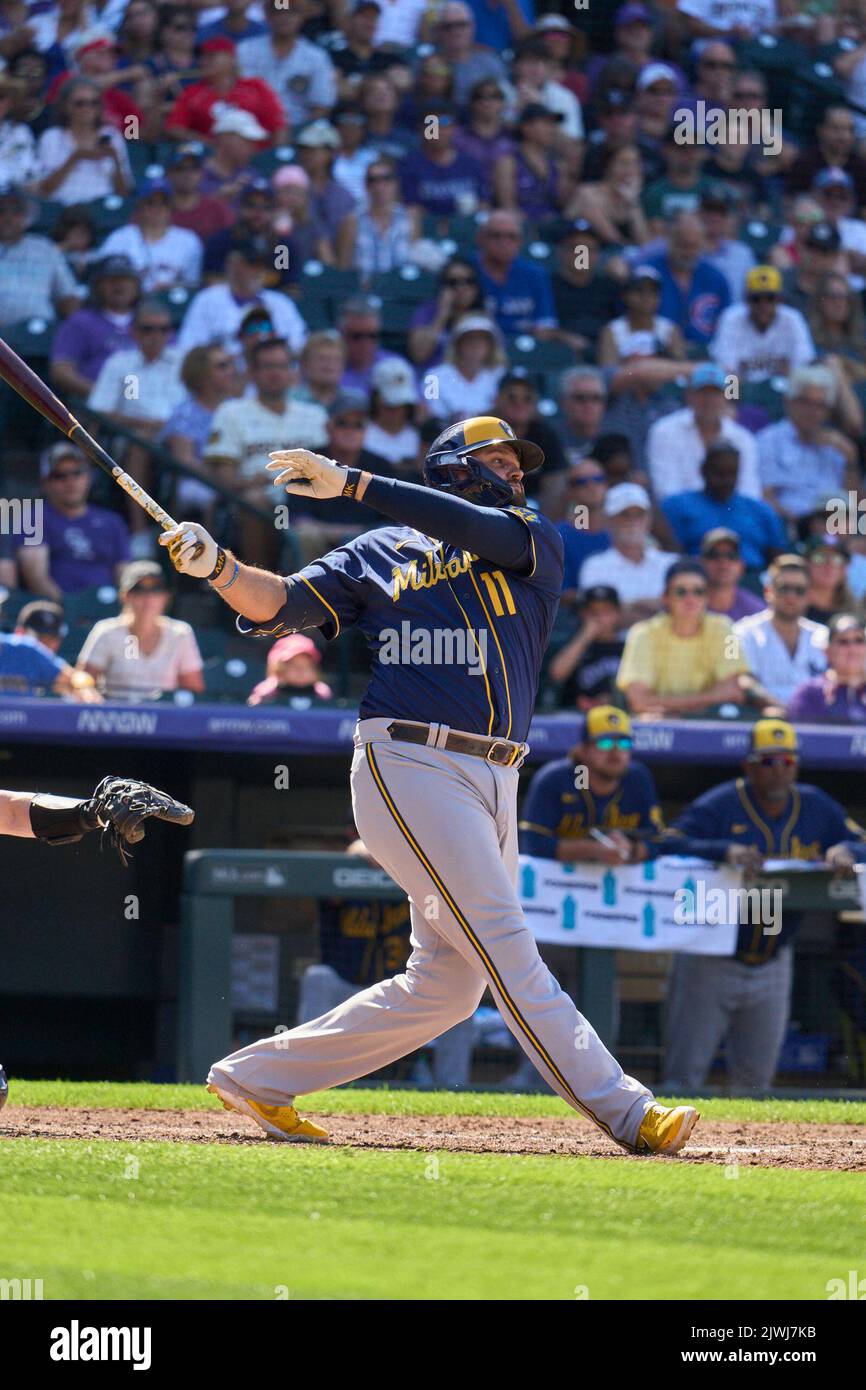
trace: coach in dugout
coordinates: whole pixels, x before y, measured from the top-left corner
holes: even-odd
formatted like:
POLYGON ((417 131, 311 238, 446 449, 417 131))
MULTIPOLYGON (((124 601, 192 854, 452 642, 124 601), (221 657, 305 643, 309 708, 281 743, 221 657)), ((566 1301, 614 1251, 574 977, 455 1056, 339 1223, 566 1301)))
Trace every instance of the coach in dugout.
MULTIPOLYGON (((720 1043, 726 1039, 730 1091, 750 1095, 766 1093, 771 1086, 787 1028, 793 972, 793 943, 803 915, 797 912, 774 913, 772 920, 740 924, 734 957, 705 956, 682 953, 675 955, 669 1000, 668 1047, 661 1093, 695 1095, 704 1083, 720 1043)), ((751 751, 743 763, 743 776, 715 787, 690 804, 665 835, 666 852, 731 863, 757 873, 765 858, 813 861, 841 872, 866 856, 866 833, 825 791, 796 781, 799 764, 797 732, 789 722, 767 719, 753 725, 751 751)))
MULTIPOLYGON (((522 853, 567 863, 592 862, 613 865, 639 862, 655 853, 655 842, 664 828, 653 776, 644 764, 632 761, 632 726, 628 713, 607 703, 588 710, 580 738, 566 757, 548 762, 533 775, 519 819, 519 845, 522 853)), ((572 948, 547 945, 539 946, 543 959, 560 978, 569 979, 576 961, 572 948)), ((510 1090, 536 1089, 545 1084, 527 1056, 505 1083, 510 1090)))

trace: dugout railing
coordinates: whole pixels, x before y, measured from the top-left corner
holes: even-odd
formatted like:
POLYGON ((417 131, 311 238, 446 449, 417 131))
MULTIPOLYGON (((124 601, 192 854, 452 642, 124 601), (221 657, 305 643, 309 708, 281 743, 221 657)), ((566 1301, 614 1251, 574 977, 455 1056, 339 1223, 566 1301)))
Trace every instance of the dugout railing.
MULTIPOLYGON (((233 1032, 231 992, 232 954, 236 900, 249 897, 309 899, 363 897, 398 901, 405 895, 384 871, 342 854, 301 851, 202 850, 184 856, 179 978, 177 1080, 201 1082, 211 1064, 231 1050, 233 1032)), ((781 890, 785 909, 856 913, 860 906, 856 880, 819 870, 807 873, 781 873, 758 876, 753 886, 781 890)), ((615 951, 577 947, 580 963, 575 1002, 608 1046, 615 1045, 615 951)))

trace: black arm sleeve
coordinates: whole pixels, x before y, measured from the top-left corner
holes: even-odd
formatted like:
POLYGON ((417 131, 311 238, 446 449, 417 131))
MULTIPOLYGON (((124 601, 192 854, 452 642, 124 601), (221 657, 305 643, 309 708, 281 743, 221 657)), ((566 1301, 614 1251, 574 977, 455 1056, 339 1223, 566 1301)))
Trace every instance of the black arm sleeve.
POLYGON ((483 507, 428 487, 402 481, 373 476, 364 494, 363 502, 398 523, 416 528, 426 534, 472 553, 507 569, 528 568, 531 561, 531 542, 526 526, 517 518, 504 511, 483 507))

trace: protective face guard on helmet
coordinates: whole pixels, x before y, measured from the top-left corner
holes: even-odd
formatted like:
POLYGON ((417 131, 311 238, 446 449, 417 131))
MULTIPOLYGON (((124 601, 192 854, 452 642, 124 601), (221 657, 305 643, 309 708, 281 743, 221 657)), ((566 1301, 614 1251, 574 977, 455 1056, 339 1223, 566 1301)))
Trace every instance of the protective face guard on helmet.
POLYGON ((425 471, 428 483, 438 490, 461 497, 478 505, 497 508, 509 505, 515 500, 511 484, 496 475, 470 453, 449 453, 429 462, 425 471))

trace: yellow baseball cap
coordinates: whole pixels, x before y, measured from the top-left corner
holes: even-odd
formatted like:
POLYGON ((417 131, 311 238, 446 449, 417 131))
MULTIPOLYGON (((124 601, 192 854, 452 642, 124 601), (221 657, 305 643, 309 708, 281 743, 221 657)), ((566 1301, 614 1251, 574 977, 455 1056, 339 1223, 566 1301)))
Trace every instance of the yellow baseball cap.
POLYGON ((788 722, 776 719, 758 720, 752 728, 752 753, 760 753, 772 751, 781 751, 798 752, 799 745, 796 729, 788 722))
POLYGON ((585 720, 584 737, 592 739, 607 735, 631 736, 632 732, 631 720, 627 713, 620 709, 611 705, 600 705, 589 710, 585 720))
POLYGON ((773 265, 760 265, 753 267, 746 275, 746 293, 758 292, 780 294, 782 290, 782 279, 780 271, 773 265))

